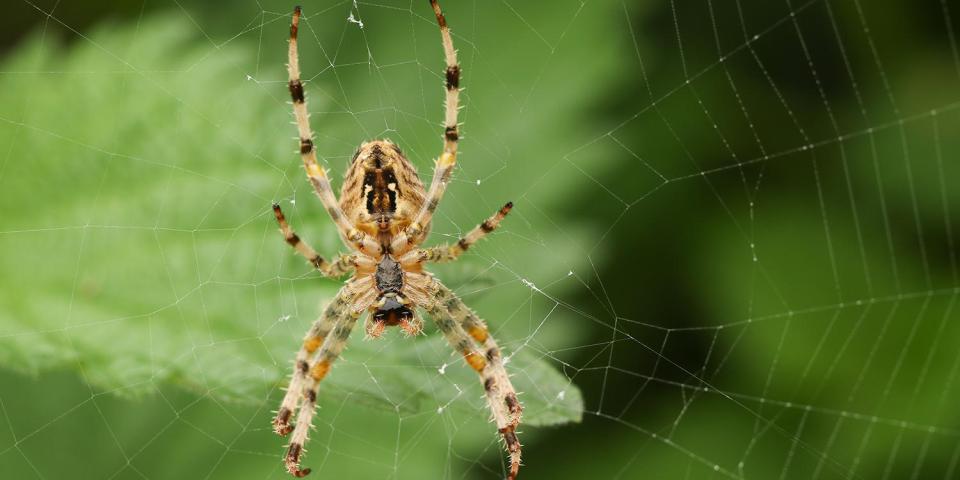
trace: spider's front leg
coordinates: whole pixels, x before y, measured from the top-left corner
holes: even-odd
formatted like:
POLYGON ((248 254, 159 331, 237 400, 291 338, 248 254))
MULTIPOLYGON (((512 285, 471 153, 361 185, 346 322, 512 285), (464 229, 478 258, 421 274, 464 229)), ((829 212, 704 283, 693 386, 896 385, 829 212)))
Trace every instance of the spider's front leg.
POLYGON ((358 309, 354 306, 348 306, 348 310, 334 312, 340 316, 331 334, 324 340, 316 359, 306 370, 305 380, 300 389, 302 405, 297 415, 296 423, 290 440, 285 458, 285 465, 288 472, 295 477, 303 477, 309 474, 311 469, 300 469, 300 461, 308 435, 312 425, 312 419, 316 408, 319 385, 343 350, 350 335, 359 317, 363 313, 363 309, 358 309))
POLYGON ((285 395, 273 423, 274 431, 280 435, 288 435, 293 429, 289 421, 295 413, 303 395, 303 385, 307 382, 310 371, 310 359, 325 342, 329 334, 355 297, 354 293, 345 285, 325 309, 308 331, 296 356, 292 376, 285 395))
POLYGON ((521 422, 522 406, 503 364, 501 351, 483 323, 453 292, 434 279, 433 283, 434 295, 433 300, 425 306, 452 347, 464 356, 465 360, 480 376, 490 410, 510 457, 510 467, 508 479, 515 479, 519 470, 521 458, 521 445, 515 431, 521 422), (483 352, 476 350, 477 343, 481 346, 483 352))

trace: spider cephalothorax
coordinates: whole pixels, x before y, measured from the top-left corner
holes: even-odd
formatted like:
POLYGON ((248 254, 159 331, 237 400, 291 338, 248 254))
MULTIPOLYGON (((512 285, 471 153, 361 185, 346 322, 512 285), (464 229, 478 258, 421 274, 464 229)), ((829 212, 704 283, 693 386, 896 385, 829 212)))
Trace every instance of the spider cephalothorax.
POLYGON ((430 186, 426 191, 414 167, 396 145, 384 139, 361 144, 346 173, 339 200, 335 195, 325 170, 317 162, 297 55, 297 36, 301 12, 299 7, 295 8, 290 31, 288 74, 301 154, 307 176, 346 245, 355 251, 328 262, 291 230, 278 204, 272 207, 286 241, 325 276, 352 275, 309 330, 296 357, 294 371, 282 403, 273 422, 278 435, 292 434, 285 458, 286 470, 299 478, 311 472, 299 466, 316 405, 319 384, 342 351, 359 317, 367 313, 367 336, 378 338, 387 326, 397 326, 411 336, 422 332, 417 308, 427 311, 450 344, 479 375, 490 409, 510 457, 509 478, 514 479, 519 471, 521 448, 516 431, 523 410, 505 368, 500 349, 482 320, 442 283, 423 268, 425 263, 452 261, 497 227, 513 206, 510 202, 454 244, 420 248, 427 236, 433 214, 439 204, 456 162, 459 137, 457 118, 460 70, 445 19, 436 0, 429 0, 440 28, 445 57, 446 108, 443 152, 437 160, 430 186))
POLYGON ((404 332, 410 335, 419 334, 422 328, 422 324, 410 308, 410 300, 403 296, 405 273, 401 265, 395 261, 391 255, 385 253, 377 264, 374 276, 375 286, 380 295, 374 305, 372 315, 368 317, 367 334, 373 338, 379 337, 386 326, 400 326, 404 332))

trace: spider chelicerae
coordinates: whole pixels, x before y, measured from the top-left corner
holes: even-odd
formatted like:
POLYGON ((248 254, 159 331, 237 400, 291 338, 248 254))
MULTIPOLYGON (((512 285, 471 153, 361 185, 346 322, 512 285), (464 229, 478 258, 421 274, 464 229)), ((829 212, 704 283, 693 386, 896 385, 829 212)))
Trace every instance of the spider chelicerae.
POLYGON ((335 224, 344 243, 354 251, 328 262, 291 229, 277 203, 272 208, 285 240, 324 276, 337 277, 353 273, 309 330, 296 357, 291 381, 273 423, 275 432, 284 436, 292 433, 285 458, 286 471, 299 478, 311 471, 299 467, 315 409, 319 384, 342 351, 359 317, 367 310, 366 333, 371 338, 379 337, 387 326, 399 326, 408 336, 420 334, 423 325, 416 308, 426 309, 453 348, 463 356, 467 364, 479 374, 491 413, 510 457, 508 479, 514 479, 519 471, 521 447, 515 431, 520 422, 522 408, 503 363, 500 350, 484 323, 459 297, 423 268, 426 263, 452 261, 497 227, 513 206, 510 202, 454 244, 420 248, 428 235, 431 219, 442 197, 455 165, 459 135, 457 122, 460 70, 447 23, 436 0, 430 0, 440 31, 446 62, 446 94, 444 148, 436 163, 430 188, 426 192, 415 168, 396 145, 386 140, 369 141, 359 147, 346 174, 338 202, 324 169, 318 166, 299 67, 297 39, 301 10, 295 7, 290 30, 288 69, 290 91, 299 137, 300 152, 309 181, 335 224))

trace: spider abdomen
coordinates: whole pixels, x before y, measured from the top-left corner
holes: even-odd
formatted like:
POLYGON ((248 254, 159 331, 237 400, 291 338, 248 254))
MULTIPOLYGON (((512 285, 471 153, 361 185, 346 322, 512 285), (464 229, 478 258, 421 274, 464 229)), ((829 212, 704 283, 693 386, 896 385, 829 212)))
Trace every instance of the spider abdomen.
POLYGON ((413 216, 419 211, 425 196, 424 188, 414 166, 404 155, 398 146, 387 140, 377 140, 362 144, 358 149, 345 176, 340 199, 341 207, 348 218, 352 220, 360 230, 377 238, 382 245, 388 245, 394 236, 409 225, 413 216))
MULTIPOLYGON (((367 172, 364 179, 364 190, 367 212, 385 224, 391 216, 392 217, 396 209, 396 197, 400 193, 394 173, 390 168, 386 170, 379 168, 372 172, 367 172)), ((382 230, 385 226, 378 225, 382 230)))

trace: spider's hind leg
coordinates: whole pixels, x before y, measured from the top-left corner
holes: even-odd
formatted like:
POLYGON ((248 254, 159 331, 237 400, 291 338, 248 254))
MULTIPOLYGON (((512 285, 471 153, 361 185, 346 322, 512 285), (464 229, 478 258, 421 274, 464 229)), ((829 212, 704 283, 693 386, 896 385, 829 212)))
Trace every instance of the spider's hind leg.
POLYGON ((426 198, 410 225, 393 238, 389 249, 394 252, 406 252, 411 246, 421 242, 448 184, 457 160, 457 153, 459 138, 458 116, 461 70, 446 19, 437 0, 429 0, 440 30, 446 68, 444 73, 446 94, 444 124, 444 144, 442 153, 436 162, 432 181, 426 198))
POLYGON ((299 140, 299 150, 307 176, 316 193, 336 225, 341 236, 345 243, 358 251, 371 255, 378 255, 383 251, 379 243, 358 229, 345 215, 338 203, 325 170, 318 164, 312 130, 310 126, 305 94, 300 72, 298 50, 298 39, 299 24, 302 13, 300 7, 296 7, 292 17, 288 53, 288 83, 299 140))

